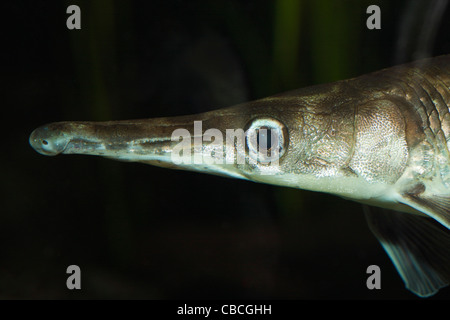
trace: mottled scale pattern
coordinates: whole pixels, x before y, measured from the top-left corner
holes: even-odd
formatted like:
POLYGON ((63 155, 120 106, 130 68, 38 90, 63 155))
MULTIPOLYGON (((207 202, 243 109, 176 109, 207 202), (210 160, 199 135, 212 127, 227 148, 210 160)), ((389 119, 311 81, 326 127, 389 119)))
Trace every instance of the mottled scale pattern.
POLYGON ((434 60, 432 64, 425 62, 417 63, 414 68, 403 69, 399 68, 393 70, 389 77, 397 83, 397 88, 401 86, 401 90, 399 90, 418 114, 422 123, 422 127, 426 140, 421 144, 422 148, 431 148, 435 160, 433 164, 425 163, 425 165, 431 165, 430 175, 438 175, 446 186, 450 188, 450 158, 449 154, 450 142, 450 60, 449 56, 440 58, 434 60))
POLYGON ((401 113, 394 108, 391 102, 379 100, 362 106, 358 106, 355 119, 356 133, 356 138, 354 152, 353 156, 349 164, 352 170, 369 182, 395 183, 402 173, 406 165, 408 154, 406 142, 404 135, 405 129, 401 113))

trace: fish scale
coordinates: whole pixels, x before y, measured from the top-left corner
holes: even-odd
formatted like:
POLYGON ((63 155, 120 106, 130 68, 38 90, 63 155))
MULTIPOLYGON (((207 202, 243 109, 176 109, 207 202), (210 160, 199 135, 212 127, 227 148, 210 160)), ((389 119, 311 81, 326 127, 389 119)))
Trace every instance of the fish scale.
POLYGON ((432 130, 424 130, 427 140, 430 144, 435 146, 435 157, 436 163, 439 168, 437 169, 444 184, 448 185, 450 180, 449 155, 447 140, 450 133, 448 130, 444 131, 444 128, 450 128, 449 118, 450 92, 450 77, 445 73, 445 69, 437 69, 431 67, 420 73, 412 68, 412 72, 416 79, 421 75, 420 79, 420 83, 413 81, 413 85, 416 90, 421 96, 421 104, 415 105, 416 110, 420 110, 422 106, 426 111, 426 116, 421 113, 424 128, 428 127, 432 130))
MULTIPOLYGON (((424 158, 417 161, 424 163, 419 175, 422 179, 425 175, 430 177, 438 173, 443 182, 448 185, 450 178, 448 174, 450 172, 448 163, 449 159, 448 140, 450 137, 450 116, 449 112, 450 96, 450 59, 446 56, 439 59, 439 68, 423 62, 417 63, 410 68, 394 67, 391 73, 381 75, 383 79, 387 79, 392 93, 407 101, 412 109, 416 111, 419 117, 422 129, 426 139, 418 147, 423 149, 424 158), (426 159, 433 159, 433 165, 429 166, 426 159), (432 150, 433 155, 425 155, 432 150)), ((416 146, 410 144, 409 148, 411 153, 416 146)))

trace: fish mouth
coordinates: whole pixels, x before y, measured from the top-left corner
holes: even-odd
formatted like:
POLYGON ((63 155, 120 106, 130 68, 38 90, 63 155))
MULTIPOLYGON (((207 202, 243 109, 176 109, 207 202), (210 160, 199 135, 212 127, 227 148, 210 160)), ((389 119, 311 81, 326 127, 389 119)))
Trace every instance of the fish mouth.
MULTIPOLYGON (((55 156, 61 154, 79 154, 105 157, 123 161, 139 162, 153 165, 234 177, 247 179, 243 169, 250 165, 256 168, 256 159, 253 163, 248 155, 248 142, 257 143, 257 138, 248 140, 245 131, 249 126, 249 122, 254 123, 255 116, 248 109, 241 110, 239 106, 195 115, 135 120, 129 120, 98 122, 84 122, 80 121, 51 123, 38 128, 31 133, 29 140, 31 147, 42 155, 55 156)), ((273 166, 264 165, 263 169, 272 174, 273 166)), ((277 161, 275 169, 279 169, 277 161)))
POLYGON ((29 143, 34 150, 43 155, 50 156, 55 156, 61 154, 74 154, 97 155, 105 155, 107 156, 111 154, 111 149, 107 155, 105 145, 108 144, 112 150, 118 151, 120 144, 115 141, 108 143, 95 133, 96 129, 91 122, 56 122, 39 127, 30 134, 29 143))
POLYGON ((55 156, 61 154, 79 154, 101 156, 115 158, 121 160, 134 160, 152 158, 160 154, 163 149, 170 150, 171 138, 169 134, 171 126, 166 124, 162 126, 164 130, 157 126, 151 130, 148 125, 141 121, 112 121, 110 122, 58 122, 52 123, 39 127, 32 132, 29 138, 29 143, 34 150, 43 155, 50 156, 55 156), (163 135, 160 131, 164 131, 163 135))
MULTIPOLYGON (((203 141, 204 130, 196 131, 196 122, 205 123, 204 129, 215 128, 225 136, 225 123, 235 122, 234 119, 238 116, 233 109, 224 111, 206 113, 195 115, 147 119, 98 122, 80 121, 69 121, 52 123, 39 127, 32 132, 29 138, 29 143, 34 150, 43 155, 54 156, 61 154, 78 154, 102 156, 119 160, 142 162, 148 163, 154 161, 158 163, 162 161, 177 165, 176 157, 177 147, 181 145, 180 142, 187 144, 191 155, 195 154, 195 148, 199 147, 201 152, 209 147, 210 142, 203 141), (177 133, 181 132, 181 136, 177 133)), ((244 127, 245 123, 239 126, 244 127)))

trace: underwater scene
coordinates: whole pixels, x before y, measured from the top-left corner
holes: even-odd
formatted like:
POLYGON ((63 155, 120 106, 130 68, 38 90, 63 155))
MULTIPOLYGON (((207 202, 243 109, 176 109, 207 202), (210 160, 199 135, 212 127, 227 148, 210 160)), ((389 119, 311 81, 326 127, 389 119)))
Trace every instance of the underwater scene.
POLYGON ((450 6, 447 1, 338 0, 162 1, 75 0, 71 1, 17 1, 8 3, 3 14, 8 25, 2 79, 5 92, 3 126, 7 139, 3 139, 0 230, 0 299, 146 299, 150 300, 223 299, 313 300, 359 299, 449 300, 450 294, 450 175, 448 142, 450 138, 450 6))

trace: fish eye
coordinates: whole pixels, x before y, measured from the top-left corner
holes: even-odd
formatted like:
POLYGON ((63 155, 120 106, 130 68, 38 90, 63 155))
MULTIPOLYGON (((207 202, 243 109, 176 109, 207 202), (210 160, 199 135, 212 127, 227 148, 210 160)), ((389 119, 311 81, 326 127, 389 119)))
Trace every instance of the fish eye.
POLYGON ((259 118, 250 122, 246 131, 246 145, 250 158, 261 163, 267 163, 277 161, 284 153, 286 149, 287 140, 287 129, 281 122, 275 119, 267 118, 259 118))

